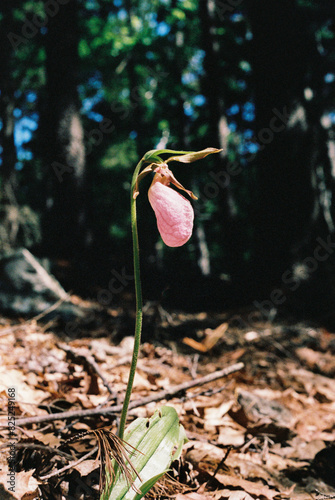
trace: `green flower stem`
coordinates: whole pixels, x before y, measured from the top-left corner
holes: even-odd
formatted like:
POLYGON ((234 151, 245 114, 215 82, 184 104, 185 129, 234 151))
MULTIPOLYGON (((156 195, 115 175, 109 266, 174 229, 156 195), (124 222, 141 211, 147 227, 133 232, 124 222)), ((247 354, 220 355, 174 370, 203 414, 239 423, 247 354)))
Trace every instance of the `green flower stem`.
POLYGON ((133 175, 131 187, 131 223, 133 247, 134 276, 136 300, 136 311, 135 330, 133 354, 132 359, 126 392, 123 405, 118 432, 118 436, 123 440, 128 408, 131 396, 136 369, 140 346, 142 325, 142 297, 140 273, 140 264, 139 249, 138 234, 137 221, 136 200, 133 195, 136 185, 137 178, 141 168, 144 159, 143 157, 136 167, 133 175))

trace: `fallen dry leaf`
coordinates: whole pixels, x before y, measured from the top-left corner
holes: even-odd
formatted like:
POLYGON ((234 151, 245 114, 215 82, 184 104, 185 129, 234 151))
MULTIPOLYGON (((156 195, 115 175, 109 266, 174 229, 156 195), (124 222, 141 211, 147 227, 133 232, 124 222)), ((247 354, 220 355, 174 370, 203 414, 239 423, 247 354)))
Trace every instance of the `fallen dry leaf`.
POLYGON ((216 474, 215 479, 224 486, 231 486, 235 488, 243 488, 243 490, 251 495, 255 495, 257 497, 261 496, 266 498, 267 500, 271 500, 278 496, 280 492, 269 488, 270 487, 265 486, 260 482, 257 483, 239 478, 221 474, 216 474))
POLYGON ((8 483, 7 478, 8 469, 4 473, 0 474, 0 484, 4 486, 5 491, 9 493, 9 488, 14 488, 10 490, 10 495, 17 500, 34 500, 37 498, 39 482, 33 477, 34 470, 23 472, 23 471, 15 474, 15 479, 12 484, 8 483))
POLYGON ((99 468, 99 462, 100 461, 88 459, 78 464, 73 466, 73 469, 79 472, 81 476, 86 476, 95 470, 99 468))
POLYGON ((190 493, 186 494, 178 494, 175 498, 175 500, 204 500, 208 499, 208 496, 202 495, 204 494, 193 493, 190 493))
POLYGON ((254 500, 254 498, 244 491, 239 490, 232 492, 227 491, 229 490, 225 490, 221 491, 218 491, 214 497, 215 499, 219 500, 227 498, 229 500, 254 500))

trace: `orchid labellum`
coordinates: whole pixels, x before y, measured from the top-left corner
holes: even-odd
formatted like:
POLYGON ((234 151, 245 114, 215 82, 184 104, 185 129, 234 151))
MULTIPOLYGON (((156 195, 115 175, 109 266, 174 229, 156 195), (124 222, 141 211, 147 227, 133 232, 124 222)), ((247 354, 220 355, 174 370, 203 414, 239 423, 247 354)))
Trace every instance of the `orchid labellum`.
POLYGON ((166 245, 172 247, 179 247, 186 243, 192 235, 194 215, 193 208, 190 201, 170 186, 170 183, 185 191, 194 199, 197 197, 191 192, 185 189, 177 180, 166 164, 158 166, 155 170, 155 175, 148 193, 149 201, 156 215, 158 229, 163 240, 166 245))

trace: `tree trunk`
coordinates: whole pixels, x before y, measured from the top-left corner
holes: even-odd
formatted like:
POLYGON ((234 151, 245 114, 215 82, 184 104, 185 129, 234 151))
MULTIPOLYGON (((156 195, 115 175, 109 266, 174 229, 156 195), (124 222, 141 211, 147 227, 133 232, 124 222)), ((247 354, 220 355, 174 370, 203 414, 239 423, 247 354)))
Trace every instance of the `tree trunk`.
POLYGON ((228 146, 227 142, 229 133, 228 123, 225 114, 225 109, 227 96, 223 93, 227 87, 223 65, 225 38, 217 34, 222 23, 217 14, 220 9, 220 3, 216 0, 207 0, 199 3, 199 16, 201 20, 202 32, 202 46, 205 53, 204 65, 205 73, 202 91, 206 98, 207 106, 207 121, 209 129, 208 135, 211 139, 211 145, 221 148, 222 152, 215 157, 215 166, 211 172, 203 189, 206 198, 215 199, 215 203, 218 208, 216 215, 211 219, 211 224, 220 228, 220 234, 214 236, 222 245, 225 261, 221 270, 232 275, 237 281, 244 273, 242 268, 243 262, 243 254, 245 250, 245 239, 238 214, 234 192, 234 183, 240 180, 235 181, 234 177, 227 174, 228 160, 228 146))
POLYGON ((11 204, 16 203, 14 196, 13 186, 15 174, 15 164, 17 160, 16 148, 14 141, 14 116, 13 114, 15 105, 14 94, 14 87, 12 82, 11 71, 13 51, 9 40, 7 36, 8 33, 14 31, 12 11, 15 6, 10 0, 4 0, 2 7, 2 15, 0 35, 0 118, 2 122, 2 126, 0 130, 0 144, 2 148, 1 158, 2 160, 1 170, 2 176, 2 195, 3 201, 11 204))
MULTIPOLYGON (((256 109, 256 136, 260 147, 254 162, 257 169, 256 187, 254 200, 250 209, 250 224, 254 229, 253 264, 257 289, 263 284, 271 284, 278 280, 289 265, 313 244, 313 235, 323 232, 326 226, 320 205, 316 182, 316 168, 325 147, 320 122, 320 116, 315 116, 313 102, 310 104, 304 97, 304 91, 307 86, 306 77, 310 70, 308 66, 310 61, 315 65, 319 60, 314 41, 308 33, 302 16, 295 3, 290 0, 271 1, 265 0, 247 0, 248 17, 250 21, 253 38, 251 52, 254 100, 256 109)), ((313 75, 317 74, 318 69, 313 66, 313 75)))
POLYGON ((47 162, 48 191, 47 208, 49 213, 46 221, 45 232, 49 253, 68 257, 72 257, 85 246, 85 157, 84 134, 80 113, 80 104, 77 91, 78 77, 78 49, 77 0, 72 0, 64 5, 59 5, 59 12, 49 19, 46 46, 47 97, 46 106, 42 114, 40 129, 43 135, 41 140, 45 143, 44 156, 47 162))

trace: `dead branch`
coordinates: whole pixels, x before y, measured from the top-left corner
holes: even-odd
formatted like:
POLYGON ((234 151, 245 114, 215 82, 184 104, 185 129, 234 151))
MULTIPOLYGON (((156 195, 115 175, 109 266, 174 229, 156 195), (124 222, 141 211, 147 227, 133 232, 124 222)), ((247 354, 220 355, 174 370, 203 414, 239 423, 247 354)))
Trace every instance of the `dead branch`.
MULTIPOLYGON (((227 376, 244 368, 244 364, 240 362, 209 374, 194 380, 183 383, 169 389, 164 390, 139 400, 136 400, 130 403, 129 409, 133 409, 157 401, 170 399, 174 396, 191 388, 209 383, 227 376)), ((96 408, 84 410, 75 410, 56 413, 48 415, 20 418, 16 420, 16 424, 20 426, 35 424, 57 420, 61 420, 88 417, 96 415, 118 415, 122 410, 122 405, 114 405, 114 406, 102 408, 96 408)), ((5 427, 8 425, 4 422, 0 423, 0 427, 5 427)))
POLYGON ((57 476, 65 471, 75 467, 76 466, 87 459, 91 456, 98 451, 98 446, 96 446, 89 452, 78 460, 74 461, 60 469, 59 469, 39 478, 40 480, 44 481, 52 477, 57 476))

